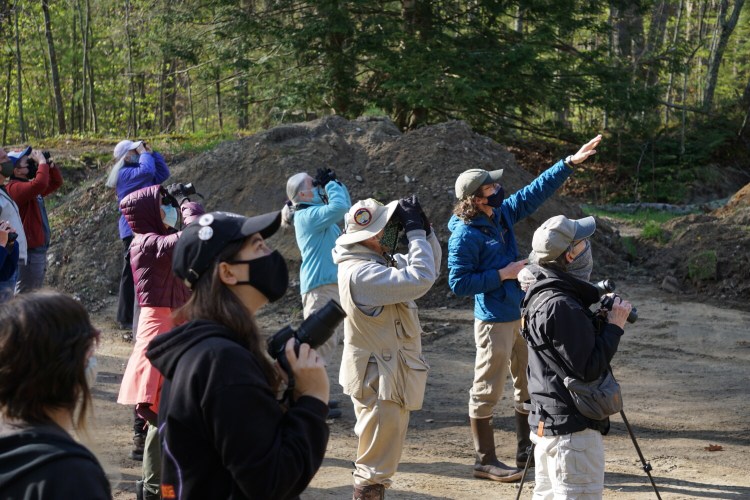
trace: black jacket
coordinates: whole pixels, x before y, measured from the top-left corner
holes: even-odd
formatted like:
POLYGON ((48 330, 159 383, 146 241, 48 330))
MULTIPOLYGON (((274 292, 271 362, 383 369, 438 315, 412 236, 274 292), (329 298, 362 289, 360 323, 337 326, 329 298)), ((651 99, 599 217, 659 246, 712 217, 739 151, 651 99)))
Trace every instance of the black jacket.
POLYGON ((111 499, 110 486, 100 464, 91 452, 76 442, 61 428, 53 424, 17 427, 0 422, 0 497, 4 500, 16 499, 33 500, 64 500, 71 499, 94 500, 111 499))
POLYGON ((608 419, 603 421, 593 421, 580 414, 576 408, 570 395, 558 373, 569 373, 584 381, 594 381, 606 371, 617 349, 623 330, 616 325, 604 323, 598 335, 588 307, 599 301, 599 293, 595 287, 564 272, 558 272, 545 268, 532 267, 532 271, 538 281, 529 288, 522 304, 524 311, 525 331, 538 346, 544 343, 542 334, 546 334, 567 366, 563 369, 548 350, 536 351, 529 348, 528 375, 528 386, 533 408, 529 416, 529 423, 533 432, 537 432, 540 420, 544 421, 544 436, 567 434, 591 428, 605 432, 608 428, 608 419), (527 318, 527 308, 536 295, 550 289, 554 292, 548 300, 541 302, 536 314, 527 318))
POLYGON ((322 463, 329 435, 326 423, 327 405, 314 397, 300 397, 286 413, 277 402, 257 360, 245 347, 238 343, 234 334, 222 325, 209 321, 192 321, 158 337, 150 343, 146 356, 165 378, 160 404, 159 425, 162 447, 162 498, 195 499, 284 499, 297 497, 307 486, 322 463))

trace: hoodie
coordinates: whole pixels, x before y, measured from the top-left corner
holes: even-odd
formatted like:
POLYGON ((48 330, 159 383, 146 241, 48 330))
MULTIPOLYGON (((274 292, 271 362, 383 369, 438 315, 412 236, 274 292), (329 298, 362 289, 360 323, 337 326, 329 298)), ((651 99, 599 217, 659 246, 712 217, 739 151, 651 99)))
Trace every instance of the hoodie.
MULTIPOLYGON (((130 247, 130 260, 139 306, 178 308, 186 302, 190 293, 186 286, 172 272, 172 253, 181 233, 172 228, 165 227, 160 210, 163 197, 167 196, 166 191, 160 185, 154 185, 136 191, 125 197, 120 204, 121 212, 134 233, 134 237, 130 247)), ((182 216, 185 226, 204 213, 202 205, 194 202, 186 202, 181 205, 182 216)))
POLYGON ((240 344, 235 334, 224 326, 208 320, 196 320, 180 326, 150 342, 146 356, 165 378, 159 412, 159 433, 162 446, 162 498, 189 499, 281 499, 296 498, 307 486, 322 463, 328 441, 329 431, 325 421, 328 409, 326 404, 316 398, 301 396, 286 412, 278 403, 258 361, 248 349, 240 344))
POLYGON ((499 270, 520 259, 514 229, 515 224, 535 211, 563 184, 572 171, 561 159, 529 184, 504 200, 501 206, 493 209, 492 219, 482 213, 467 222, 453 215, 447 224, 451 234, 448 244, 448 283, 452 291, 459 296, 475 295, 474 317, 483 322, 510 322, 520 319, 520 304, 523 294, 516 279, 500 281, 499 270))
POLYGON ((14 426, 0 420, 0 490, 3 499, 50 500, 78 498, 90 500, 112 499, 109 483, 100 464, 91 452, 76 442, 61 428, 54 424, 14 426))

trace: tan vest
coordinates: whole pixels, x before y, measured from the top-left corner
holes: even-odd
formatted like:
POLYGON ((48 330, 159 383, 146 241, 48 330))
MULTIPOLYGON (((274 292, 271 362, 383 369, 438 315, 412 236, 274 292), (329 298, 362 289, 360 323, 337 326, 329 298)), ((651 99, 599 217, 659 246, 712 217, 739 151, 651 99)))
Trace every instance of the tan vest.
POLYGON ((378 399, 394 401, 408 410, 419 410, 422 406, 429 366, 421 354, 421 327, 418 317, 416 304, 412 301, 384 306, 380 314, 376 316, 369 316, 363 313, 353 301, 350 289, 352 273, 367 260, 347 260, 339 264, 339 285, 341 304, 347 315, 344 324, 345 340, 339 377, 344 393, 356 398, 361 398, 367 364, 371 357, 377 362, 379 377, 378 399))

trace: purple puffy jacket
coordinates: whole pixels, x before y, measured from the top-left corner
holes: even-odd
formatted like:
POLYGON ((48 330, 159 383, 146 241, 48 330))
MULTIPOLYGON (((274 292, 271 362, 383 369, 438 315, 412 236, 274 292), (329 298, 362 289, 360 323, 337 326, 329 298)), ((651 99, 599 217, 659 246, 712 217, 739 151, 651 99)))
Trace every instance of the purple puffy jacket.
MULTIPOLYGON (((123 198, 119 207, 134 234, 130 249, 130 259, 138 301, 141 306, 179 308, 188 300, 191 291, 172 272, 172 253, 181 233, 164 225, 160 211, 162 199, 168 192, 158 184, 137 190, 123 198)), ((186 226, 205 212, 201 204, 193 202, 184 202, 181 207, 183 223, 186 226)))

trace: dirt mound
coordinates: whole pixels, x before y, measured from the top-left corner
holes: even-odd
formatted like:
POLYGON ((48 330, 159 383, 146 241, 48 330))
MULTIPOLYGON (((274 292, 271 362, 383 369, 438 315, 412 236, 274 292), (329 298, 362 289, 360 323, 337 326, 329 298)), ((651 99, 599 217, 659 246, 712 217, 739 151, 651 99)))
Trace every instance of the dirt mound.
POLYGON ((672 276, 677 279, 681 290, 724 300, 737 300, 747 306, 747 300, 750 296, 750 230, 750 183, 735 194, 725 206, 708 214, 692 215, 675 219, 664 225, 666 243, 658 248, 645 264, 659 277, 672 276))
MULTIPOLYGON (((384 202, 417 193, 443 244, 449 237, 447 225, 455 199, 454 182, 459 173, 469 168, 504 169, 503 184, 507 192, 513 192, 532 180, 534 175, 520 168, 505 147, 484 136, 475 133, 462 121, 446 122, 404 134, 387 118, 362 118, 352 121, 333 116, 310 122, 281 126, 241 139, 223 143, 213 150, 172 166, 172 176, 168 182, 192 182, 203 196, 208 210, 229 210, 249 215, 280 209, 285 201, 285 187, 288 176, 301 171, 313 172, 322 167, 332 167, 349 189, 353 200, 374 197, 384 202)), ((51 250, 49 278, 53 285, 76 294, 94 306, 117 291, 121 247, 116 232, 117 215, 113 192, 103 187, 104 175, 75 190, 54 212, 57 239, 51 250)), ((533 231, 546 219, 558 213, 580 218, 583 214, 576 204, 556 195, 537 212, 515 226, 523 255, 528 253, 533 231)), ((618 235, 607 224, 601 223, 594 242, 598 270, 604 274, 609 264, 620 262, 621 246, 618 235)), ((294 280, 299 266, 299 255, 292 230, 275 235, 271 242, 290 260, 294 280)), ((443 271, 440 286, 436 286, 426 300, 433 304, 454 300, 446 285, 443 271)), ((288 293, 287 305, 298 302, 298 294, 288 293)))

